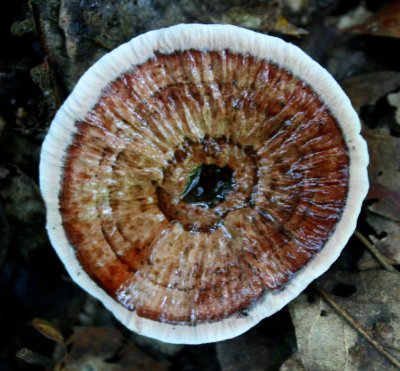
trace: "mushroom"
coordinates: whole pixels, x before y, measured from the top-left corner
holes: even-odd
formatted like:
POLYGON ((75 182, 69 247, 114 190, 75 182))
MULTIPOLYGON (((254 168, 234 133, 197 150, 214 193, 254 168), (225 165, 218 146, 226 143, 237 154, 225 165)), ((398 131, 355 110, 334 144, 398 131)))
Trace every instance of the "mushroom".
POLYGON ((279 39, 229 25, 191 25, 174 26, 138 36, 104 56, 85 73, 54 118, 41 152, 40 185, 47 209, 47 229, 53 246, 74 281, 99 300, 130 330, 167 342, 194 344, 223 340, 241 334, 294 299, 313 280, 327 270, 337 258, 353 232, 368 185, 367 171, 368 155, 365 142, 360 135, 360 122, 348 99, 329 73, 298 48, 279 39))

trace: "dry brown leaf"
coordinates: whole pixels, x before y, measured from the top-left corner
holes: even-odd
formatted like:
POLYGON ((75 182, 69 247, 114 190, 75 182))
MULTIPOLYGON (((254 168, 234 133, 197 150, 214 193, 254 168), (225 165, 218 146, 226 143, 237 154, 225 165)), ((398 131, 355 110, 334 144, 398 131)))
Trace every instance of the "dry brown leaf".
MULTIPOLYGON (((294 323, 299 353, 306 369, 323 371, 342 370, 348 371, 363 370, 378 370, 393 371, 397 369, 374 348, 324 301, 319 296, 309 301, 307 295, 303 294, 290 305, 290 312, 294 323)), ((366 329, 372 332, 373 336, 396 358, 400 359, 400 283, 397 273, 390 272, 383 270, 374 270, 355 273, 337 272, 320 279, 318 283, 321 288, 336 295, 335 300, 344 308, 366 329)))
POLYGON ((388 128, 372 129, 363 128, 363 137, 367 140, 370 159, 370 164, 368 169, 370 182, 370 189, 366 199, 372 202, 368 207, 369 210, 384 217, 388 218, 394 221, 400 222, 400 165, 400 138, 391 135, 388 128))
MULTIPOLYGON (((367 218, 367 222, 375 231, 377 235, 370 235, 368 236, 371 241, 388 259, 392 265, 396 265, 400 264, 400 223, 375 215, 369 215, 367 218)), ((380 264, 367 250, 357 263, 357 267, 362 270, 376 268, 380 268, 380 264)))
POLYGON ((355 33, 366 34, 371 35, 391 37, 396 38, 400 38, 400 0, 395 0, 381 9, 369 19, 364 23, 349 28, 346 30, 355 33))
POLYGON ((400 73, 393 71, 380 71, 352 77, 346 79, 341 82, 341 85, 349 97, 355 109, 359 112, 362 106, 375 104, 379 98, 400 87, 400 73))
POLYGON ((256 6, 244 6, 232 7, 225 13, 220 16, 214 17, 211 18, 214 23, 227 23, 264 32, 277 32, 283 34, 299 37, 308 33, 305 29, 298 27, 291 23, 285 18, 279 5, 274 2, 264 4, 260 4, 256 6))
POLYGON ((32 324, 35 328, 37 330, 43 335, 50 339, 63 345, 64 345, 64 338, 60 331, 51 323, 45 320, 39 318, 35 318, 34 320, 33 318, 32 324))

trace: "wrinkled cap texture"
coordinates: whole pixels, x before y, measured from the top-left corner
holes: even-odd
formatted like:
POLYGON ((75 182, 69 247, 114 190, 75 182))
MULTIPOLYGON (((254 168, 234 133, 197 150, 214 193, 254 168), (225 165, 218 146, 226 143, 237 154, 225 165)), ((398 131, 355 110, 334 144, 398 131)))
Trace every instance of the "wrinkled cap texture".
POLYGON ((361 205, 368 188, 367 171, 368 156, 365 142, 361 137, 359 120, 348 99, 329 73, 296 47, 279 39, 229 25, 179 25, 169 28, 150 32, 135 38, 105 56, 86 72, 57 114, 43 145, 40 168, 40 185, 47 209, 47 228, 52 244, 72 278, 83 288, 101 301, 128 329, 166 342, 195 344, 226 339, 240 334, 283 307, 334 262, 354 230, 361 205))

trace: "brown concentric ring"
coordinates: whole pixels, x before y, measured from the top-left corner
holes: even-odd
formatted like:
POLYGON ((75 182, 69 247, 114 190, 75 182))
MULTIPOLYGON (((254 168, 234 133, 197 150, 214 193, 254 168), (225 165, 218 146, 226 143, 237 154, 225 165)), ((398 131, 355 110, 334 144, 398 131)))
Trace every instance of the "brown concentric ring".
MULTIPOLYGON (((230 51, 203 52, 191 50, 168 55, 158 54, 155 58, 124 73, 107 87, 95 106, 77 126, 77 131, 66 158, 62 190, 61 207, 64 229, 84 269, 95 281, 124 306, 144 317, 170 323, 198 323, 225 318, 246 308, 259 299, 264 292, 280 290, 324 245, 335 228, 346 202, 349 176, 349 156, 340 126, 329 110, 307 84, 270 62, 230 51), (249 171, 242 174, 250 178, 250 193, 239 207, 229 207, 222 217, 209 224, 210 214, 202 218, 207 228, 191 228, 190 220, 186 223, 160 209, 160 195, 157 191, 168 179, 165 175, 176 153, 189 143, 193 143, 193 148, 204 143, 206 137, 217 143, 222 137, 228 154, 240 158, 239 148, 253 148, 257 164, 253 171, 247 157, 249 171)), ((177 182, 176 190, 169 188, 170 195, 175 193, 179 204, 182 184, 177 182)), ((194 219, 186 209, 186 219, 194 219)))

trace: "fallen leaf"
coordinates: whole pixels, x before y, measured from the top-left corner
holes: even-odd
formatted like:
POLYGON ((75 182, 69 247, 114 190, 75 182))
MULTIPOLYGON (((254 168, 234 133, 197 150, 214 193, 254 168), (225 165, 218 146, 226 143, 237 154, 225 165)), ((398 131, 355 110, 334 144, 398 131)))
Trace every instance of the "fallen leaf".
POLYGON ((220 16, 211 17, 212 23, 233 24, 242 27, 264 32, 274 32, 299 37, 308 33, 305 29, 298 27, 291 23, 285 18, 279 5, 275 2, 272 2, 264 4, 260 4, 256 6, 239 6, 231 8, 220 16))
POLYGON ((43 335, 50 339, 63 345, 64 345, 64 338, 60 331, 51 323, 43 319, 38 318, 34 318, 36 319, 33 319, 32 324, 35 328, 37 330, 43 335))
POLYGON ((382 8, 364 23, 348 28, 347 31, 354 33, 366 34, 371 35, 390 37, 396 38, 400 38, 400 1, 396 0, 388 4, 382 8))
MULTIPOLYGON (((374 348, 340 316, 335 310, 319 297, 315 297, 311 301, 303 294, 289 306, 295 329, 299 354, 307 370, 344 370, 348 371, 359 370, 382 370, 389 371, 397 369, 374 348)), ((325 276, 318 281, 318 285, 324 290, 333 294, 339 305, 344 308, 366 329, 396 358, 400 358, 400 281, 397 273, 380 270, 373 270, 355 273, 339 272, 325 276)))
POLYGON ((366 199, 372 202, 368 207, 370 211, 395 221, 400 222, 400 165, 400 138, 391 135, 388 128, 368 129, 363 127, 363 137, 367 140, 370 159, 370 164, 368 168, 370 183, 370 189, 366 199))
POLYGON ((65 371, 78 371, 82 370, 105 371, 140 371, 144 370, 163 371, 168 369, 168 363, 155 360, 137 348, 131 341, 127 341, 119 330, 112 328, 90 327, 76 327, 73 334, 67 342, 69 346, 70 350, 63 360, 61 368, 65 371))
POLYGON ((361 107, 365 105, 374 105, 377 101, 380 98, 392 91, 400 87, 400 73, 393 71, 378 71, 380 72, 375 72, 352 77, 346 79, 341 82, 341 85, 349 97, 353 105, 357 112, 360 112, 361 107))
POLYGON ((400 124, 400 92, 396 92, 398 93, 393 93, 388 95, 388 100, 389 104, 396 108, 396 114, 395 118, 397 123, 400 124))
MULTIPOLYGON (((372 243, 388 258, 390 263, 394 265, 400 264, 400 223, 391 220, 380 216, 371 214, 366 219, 367 223, 375 230, 376 234, 371 234, 368 236, 372 243)), ((357 263, 357 267, 361 270, 379 268, 380 264, 367 250, 357 263)))

